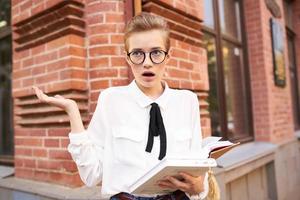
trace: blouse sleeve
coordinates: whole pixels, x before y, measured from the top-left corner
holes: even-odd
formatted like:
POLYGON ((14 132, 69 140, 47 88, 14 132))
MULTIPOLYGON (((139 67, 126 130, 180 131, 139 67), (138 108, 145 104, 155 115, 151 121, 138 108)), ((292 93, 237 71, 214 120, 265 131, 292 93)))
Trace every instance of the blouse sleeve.
POLYGON ((96 108, 91 120, 89 124, 87 129, 80 133, 69 133, 70 144, 68 146, 68 150, 70 153, 78 168, 79 174, 83 182, 88 186, 94 186, 98 184, 102 179, 103 167, 102 162, 103 164, 104 148, 105 134, 107 131, 107 124, 105 114, 105 90, 99 96, 96 108))
MULTIPOLYGON (((202 151, 202 136, 200 120, 200 114, 199 103, 197 95, 193 93, 193 97, 191 105, 192 105, 192 134, 193 134, 191 146, 191 150, 193 154, 196 153, 194 154, 200 155, 202 151)), ((186 194, 190 199, 195 200, 200 200, 204 199, 207 195, 209 190, 208 177, 208 173, 205 174, 203 185, 204 183, 204 191, 200 193, 198 195, 194 195, 190 196, 187 192, 186 194)), ((207 158, 207 156, 205 153, 205 158, 207 158)))

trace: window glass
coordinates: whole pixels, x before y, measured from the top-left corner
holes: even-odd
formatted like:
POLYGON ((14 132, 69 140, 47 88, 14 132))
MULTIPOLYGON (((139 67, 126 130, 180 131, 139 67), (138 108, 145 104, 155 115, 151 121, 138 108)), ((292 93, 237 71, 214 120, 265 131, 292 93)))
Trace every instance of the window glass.
POLYGON ((213 29, 214 27, 214 21, 213 4, 213 0, 204 0, 204 24, 208 27, 213 29))
POLYGON ((209 106, 209 110, 211 122, 211 125, 212 135, 217 136, 221 136, 220 114, 218 99, 218 85, 217 72, 217 68, 216 45, 215 38, 213 37, 209 34, 205 34, 204 37, 205 46, 207 51, 208 72, 209 74, 209 94, 208 98, 209 106))
POLYGON ((13 137, 12 116, 12 108, 11 85, 11 53, 12 55, 11 48, 11 35, 8 36, 0 40, 0 69, 0 155, 13 155, 13 137))
POLYGON ((10 0, 0 0, 0 30, 2 27, 9 26, 10 26, 10 17, 11 13, 10 8, 10 0))
POLYGON ((219 0, 219 8, 220 24, 222 33, 229 36, 233 38, 238 38, 236 39, 241 40, 241 36, 240 17, 240 8, 239 1, 237 0, 219 0))
POLYGON ((292 17, 293 19, 293 14, 292 3, 290 2, 284 1, 284 10, 285 20, 286 26, 287 26, 292 29, 293 27, 293 22, 292 17))
POLYGON ((226 106, 227 114, 226 112, 227 121, 228 137, 233 138, 239 138, 243 135, 249 133, 248 127, 247 106, 246 102, 247 102, 245 91, 244 82, 244 77, 242 53, 242 49, 239 48, 228 42, 223 41, 223 46, 222 51, 223 55, 224 75, 225 88, 226 102, 226 106))

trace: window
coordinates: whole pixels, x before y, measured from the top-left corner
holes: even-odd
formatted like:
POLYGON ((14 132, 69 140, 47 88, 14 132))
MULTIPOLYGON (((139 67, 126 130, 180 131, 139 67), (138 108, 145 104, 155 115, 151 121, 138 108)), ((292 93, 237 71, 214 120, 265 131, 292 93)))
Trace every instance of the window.
POLYGON ((11 89, 12 53, 12 41, 10 19, 10 0, 0 0, 0 164, 13 164, 13 132, 12 101, 11 89))
POLYGON ((292 103, 293 109, 293 114, 294 126, 295 130, 299 130, 300 128, 300 103, 299 90, 298 83, 299 85, 297 74, 297 64, 295 46, 295 40, 296 34, 293 29, 293 20, 292 22, 293 16, 293 1, 285 1, 284 4, 286 30, 287 34, 288 59, 289 63, 289 73, 291 84, 292 103))
POLYGON ((209 104, 209 109, 211 120, 212 135, 217 136, 221 136, 231 140, 247 141, 252 139, 252 135, 250 97, 249 83, 247 75, 246 55, 245 51, 246 47, 243 37, 242 28, 242 0, 205 0, 204 5, 205 9, 204 14, 204 41, 207 52, 209 80, 210 87, 208 100, 209 104))

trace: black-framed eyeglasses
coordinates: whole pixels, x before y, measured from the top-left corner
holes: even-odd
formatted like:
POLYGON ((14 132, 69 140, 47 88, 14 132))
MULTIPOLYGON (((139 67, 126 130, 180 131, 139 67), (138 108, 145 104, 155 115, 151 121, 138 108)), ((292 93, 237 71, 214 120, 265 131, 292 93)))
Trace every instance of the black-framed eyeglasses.
POLYGON ((143 52, 145 51, 139 50, 135 50, 127 54, 127 55, 130 59, 133 64, 139 65, 143 63, 145 61, 146 55, 148 53, 150 57, 150 60, 155 64, 161 64, 165 59, 168 54, 169 53, 163 50, 153 50, 149 52, 143 52))

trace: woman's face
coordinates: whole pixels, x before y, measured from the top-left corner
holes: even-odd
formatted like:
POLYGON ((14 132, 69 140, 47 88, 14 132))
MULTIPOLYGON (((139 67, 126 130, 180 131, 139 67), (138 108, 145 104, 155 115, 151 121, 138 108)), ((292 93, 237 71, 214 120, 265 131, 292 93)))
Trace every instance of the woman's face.
POLYGON ((135 33, 130 36, 127 41, 128 47, 128 52, 126 53, 131 53, 130 57, 126 55, 126 59, 131 68, 136 81, 139 86, 147 90, 150 89, 154 89, 161 90, 161 81, 165 71, 166 63, 169 57, 168 55, 165 56, 164 52, 167 52, 165 44, 164 32, 159 30, 152 30, 143 32, 135 33), (143 54, 143 53, 145 53, 145 58, 143 54), (144 63, 142 61, 144 57, 144 63), (149 57, 151 53, 151 58, 149 57))

